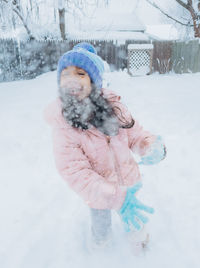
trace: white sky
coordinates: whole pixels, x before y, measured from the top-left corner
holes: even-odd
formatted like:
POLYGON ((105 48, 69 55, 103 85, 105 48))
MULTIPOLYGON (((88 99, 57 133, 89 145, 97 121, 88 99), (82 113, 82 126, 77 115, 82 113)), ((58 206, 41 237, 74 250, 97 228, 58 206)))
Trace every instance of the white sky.
MULTIPOLYGON (((144 24, 158 24, 163 23, 164 19, 163 15, 156 9, 151 6, 144 0, 109 0, 110 2, 109 7, 105 8, 108 9, 113 13, 118 12, 126 13, 124 12, 131 12, 136 11, 137 14, 141 20, 144 24)), ((49 23, 50 20, 52 20, 53 14, 53 7, 57 0, 45 0, 41 2, 40 6, 40 10, 41 14, 45 11, 45 16, 42 16, 41 19, 44 23, 49 23), (48 8, 48 13, 47 11, 48 8)), ((169 1, 175 1, 173 0, 156 0, 155 2, 159 4, 162 7, 166 7, 166 5, 169 5, 169 1)), ((91 7, 91 11, 87 12, 90 16, 94 15, 95 9, 91 7)), ((28 0, 21 0, 23 4, 27 3, 28 0)), ((90 10, 90 7, 88 7, 88 10, 90 10)))

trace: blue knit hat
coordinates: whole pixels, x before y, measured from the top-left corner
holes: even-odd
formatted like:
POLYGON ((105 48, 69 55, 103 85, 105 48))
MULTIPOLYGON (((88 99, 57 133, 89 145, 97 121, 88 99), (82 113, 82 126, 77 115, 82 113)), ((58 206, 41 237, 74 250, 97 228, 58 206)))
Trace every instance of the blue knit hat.
POLYGON ((68 67, 69 66, 75 66, 83 69, 87 72, 90 77, 92 82, 96 85, 97 88, 101 89, 102 87, 102 77, 104 70, 104 64, 102 59, 98 56, 96 51, 95 48, 89 43, 83 42, 74 46, 73 49, 63 54, 59 60, 58 65, 57 71, 57 75, 58 85, 60 82, 60 77, 62 70, 68 67))

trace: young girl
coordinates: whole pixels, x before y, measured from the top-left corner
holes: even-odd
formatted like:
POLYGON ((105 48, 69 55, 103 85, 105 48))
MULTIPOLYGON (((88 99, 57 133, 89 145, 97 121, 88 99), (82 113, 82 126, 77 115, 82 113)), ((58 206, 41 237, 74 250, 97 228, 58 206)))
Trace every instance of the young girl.
POLYGON ((103 60, 98 56, 94 47, 88 43, 80 43, 63 55, 58 62, 57 76, 59 97, 45 109, 45 117, 48 123, 52 126, 53 134, 53 142, 56 166, 61 176, 76 193, 80 195, 86 204, 90 207, 91 215, 91 236, 94 247, 101 247, 109 244, 111 237, 111 210, 116 210, 121 219, 129 238, 135 246, 141 248, 146 245, 148 237, 145 231, 144 226, 147 221, 147 217, 141 214, 140 209, 153 214, 153 209, 144 205, 134 196, 141 186, 141 177, 139 172, 138 165, 134 159, 131 151, 140 155, 142 164, 154 164, 164 159, 166 152, 165 147, 160 137, 151 134, 143 129, 135 119, 134 120, 126 107, 120 101, 120 97, 110 90, 102 88, 102 77, 104 70, 103 60))

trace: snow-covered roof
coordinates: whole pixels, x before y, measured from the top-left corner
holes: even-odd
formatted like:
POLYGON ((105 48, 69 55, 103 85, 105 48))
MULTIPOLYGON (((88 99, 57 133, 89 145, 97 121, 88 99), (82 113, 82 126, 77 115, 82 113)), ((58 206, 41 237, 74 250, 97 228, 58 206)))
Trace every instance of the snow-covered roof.
POLYGON ((134 12, 130 13, 121 13, 117 12, 113 13, 108 10, 98 10, 92 17, 88 18, 84 18, 79 25, 78 30, 74 27, 68 29, 68 38, 75 40, 111 40, 116 41, 119 43, 125 43, 126 40, 137 40, 148 41, 149 37, 145 33, 146 28, 145 27, 138 17, 134 12))
POLYGON ((174 26, 170 24, 161 24, 159 25, 147 25, 147 29, 146 32, 149 36, 158 40, 177 40, 179 35, 177 30, 174 26))
POLYGON ((112 13, 108 11, 105 10, 104 12, 100 11, 97 12, 93 17, 89 18, 85 18, 81 23, 81 30, 86 31, 135 31, 144 32, 146 28, 145 27, 145 26, 134 12, 130 13, 122 13, 116 12, 118 13, 112 13))

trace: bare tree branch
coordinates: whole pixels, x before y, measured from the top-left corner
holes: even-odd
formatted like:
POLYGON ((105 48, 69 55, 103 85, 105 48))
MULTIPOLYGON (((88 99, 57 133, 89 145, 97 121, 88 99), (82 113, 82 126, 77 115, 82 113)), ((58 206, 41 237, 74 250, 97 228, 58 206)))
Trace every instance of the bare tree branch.
MULTIPOLYGON (((177 23, 182 25, 185 26, 193 27, 194 25, 182 22, 176 19, 168 14, 159 7, 155 2, 151 2, 150 0, 146 0, 146 2, 147 2, 151 5, 157 9, 163 14, 177 23)), ((174 0, 178 2, 179 1, 181 0, 174 0)))
POLYGON ((189 10, 188 7, 189 9, 188 5, 189 4, 187 4, 181 0, 174 0, 177 2, 183 7, 184 7, 184 8, 189 10))
POLYGON ((198 17, 198 15, 193 6, 193 1, 191 0, 187 0, 187 4, 181 0, 174 0, 189 12, 193 22, 193 24, 191 24, 189 20, 187 24, 182 22, 174 18, 162 10, 155 2, 151 2, 150 0, 146 0, 149 4, 156 8, 162 13, 169 18, 180 24, 184 26, 191 27, 193 27, 194 32, 194 36, 200 38, 200 23, 198 17))

